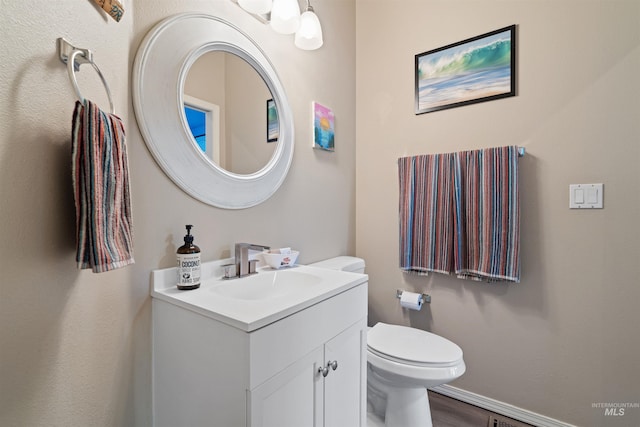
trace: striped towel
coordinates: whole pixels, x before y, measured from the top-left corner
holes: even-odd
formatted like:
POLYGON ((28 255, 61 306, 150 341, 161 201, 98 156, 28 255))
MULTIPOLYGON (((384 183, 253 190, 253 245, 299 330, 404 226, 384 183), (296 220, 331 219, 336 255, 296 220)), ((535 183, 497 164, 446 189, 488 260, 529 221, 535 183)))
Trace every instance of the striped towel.
POLYGON ((132 224, 130 204, 128 166, 124 126, 121 119, 115 115, 103 112, 92 101, 76 102, 72 124, 72 169, 76 215, 76 231, 77 249, 76 260, 80 269, 90 268, 96 273, 108 271, 134 263, 132 243, 132 224))
POLYGON ((511 146, 456 153, 455 181, 456 191, 455 218, 456 222, 455 257, 455 273, 458 277, 479 280, 520 282, 519 235, 519 217, 518 156, 517 147, 511 146))
POLYGON ((519 241, 519 226, 518 159, 517 147, 513 146, 455 153, 413 156, 399 159, 400 205, 400 267, 402 271, 423 274, 438 272, 476 280, 520 282, 519 241))
POLYGON ((429 272, 450 273, 454 267, 453 240, 454 236, 453 207, 453 178, 452 171, 454 158, 452 154, 436 154, 399 158, 400 192, 400 253, 401 267, 403 271, 425 274, 429 272))

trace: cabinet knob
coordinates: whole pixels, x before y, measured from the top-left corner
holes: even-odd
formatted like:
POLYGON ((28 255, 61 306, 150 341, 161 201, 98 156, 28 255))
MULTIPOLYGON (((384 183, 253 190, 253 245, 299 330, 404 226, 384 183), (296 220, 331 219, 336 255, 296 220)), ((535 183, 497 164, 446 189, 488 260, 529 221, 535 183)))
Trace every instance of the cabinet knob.
POLYGON ((319 367, 317 371, 318 373, 322 374, 323 377, 327 377, 327 376, 330 372, 331 368, 334 372, 338 367, 338 363, 335 359, 334 361, 328 361, 326 367, 319 367))
POLYGON ((327 377, 327 376, 329 373, 329 368, 328 366, 326 367, 319 367, 318 369, 318 373, 322 374, 323 377, 327 377))

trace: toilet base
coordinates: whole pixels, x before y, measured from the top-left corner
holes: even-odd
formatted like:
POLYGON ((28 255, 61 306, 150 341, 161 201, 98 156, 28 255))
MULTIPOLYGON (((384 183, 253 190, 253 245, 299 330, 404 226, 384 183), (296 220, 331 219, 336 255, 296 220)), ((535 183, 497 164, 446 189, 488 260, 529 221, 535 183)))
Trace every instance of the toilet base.
POLYGON ((432 427, 432 423, 430 407, 426 388, 401 388, 389 387, 387 398, 387 404, 385 412, 385 427, 432 427))
POLYGON ((368 427, 432 427, 431 413, 427 390, 425 387, 396 387, 385 381, 369 370, 368 377, 367 405, 368 409, 368 427))
POLYGON ((366 427, 385 427, 385 423, 383 418, 371 412, 367 413, 366 423, 366 427))

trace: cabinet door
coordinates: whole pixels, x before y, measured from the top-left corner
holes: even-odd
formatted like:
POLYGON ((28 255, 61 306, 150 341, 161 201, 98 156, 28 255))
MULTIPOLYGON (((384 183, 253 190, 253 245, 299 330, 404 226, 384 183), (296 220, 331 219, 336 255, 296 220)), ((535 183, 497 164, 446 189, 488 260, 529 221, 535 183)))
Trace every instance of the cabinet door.
POLYGON ((249 426, 254 427, 322 427, 323 423, 322 399, 323 383, 323 376, 317 372, 323 364, 323 349, 320 347, 274 376, 253 390, 248 392, 248 408, 249 426))
POLYGON ((324 427, 366 427, 366 322, 363 318, 362 322, 357 323, 325 344, 325 364, 337 361, 337 367, 335 371, 331 370, 325 379, 324 402, 325 407, 324 422, 324 427))

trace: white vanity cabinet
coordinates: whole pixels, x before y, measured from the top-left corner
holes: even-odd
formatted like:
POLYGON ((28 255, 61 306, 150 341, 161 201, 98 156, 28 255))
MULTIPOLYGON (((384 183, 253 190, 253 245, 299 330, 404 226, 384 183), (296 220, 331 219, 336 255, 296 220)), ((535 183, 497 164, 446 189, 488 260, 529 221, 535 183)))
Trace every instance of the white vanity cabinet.
POLYGON ((358 322, 262 384, 249 392, 250 419, 248 425, 256 427, 307 426, 358 426, 365 427, 365 422, 362 418, 363 406, 362 398, 366 391, 361 384, 365 374, 362 369, 363 361, 362 344, 366 338, 366 329, 358 322))
POLYGON ((170 298, 153 298, 153 403, 154 425, 158 427, 192 426, 247 427, 366 427, 366 376, 367 290, 366 275, 352 275, 361 276, 343 289, 302 309, 254 330, 244 330, 235 325, 207 316, 204 310, 193 310, 171 302, 170 298))

